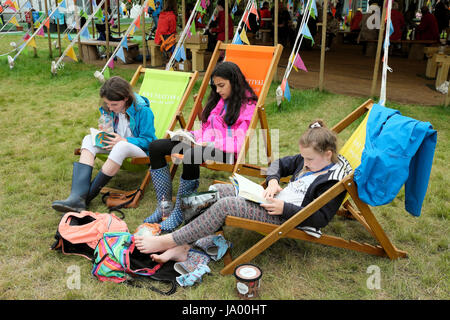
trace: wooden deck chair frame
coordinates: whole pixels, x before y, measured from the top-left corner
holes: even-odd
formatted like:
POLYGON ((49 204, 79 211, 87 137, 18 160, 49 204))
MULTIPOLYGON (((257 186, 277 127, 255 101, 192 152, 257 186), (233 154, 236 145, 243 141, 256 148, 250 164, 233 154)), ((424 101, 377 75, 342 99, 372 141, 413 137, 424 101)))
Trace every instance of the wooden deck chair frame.
MULTIPOLYGON (((266 152, 267 160, 270 165, 272 158, 271 143, 270 139, 269 128, 265 111, 265 101, 280 58, 283 47, 280 44, 273 48, 274 51, 267 74, 266 74, 263 86, 259 95, 255 110, 245 138, 244 144, 238 155, 236 163, 230 164, 215 163, 211 164, 204 163, 200 166, 217 171, 223 171, 258 177, 263 177, 264 175, 261 167, 256 165, 246 164, 245 157, 248 150, 251 138, 256 129, 258 122, 259 122, 262 130, 263 128, 267 134, 263 136, 266 152)), ((211 75, 217 63, 222 51, 226 51, 231 46, 236 46, 238 45, 228 44, 218 41, 203 79, 195 101, 194 106, 187 123, 186 130, 192 130, 196 119, 200 119, 203 109, 202 102, 209 84, 211 75)), ((263 50, 267 50, 267 46, 239 46, 248 50, 249 54, 263 50)), ((172 164, 172 174, 176 169, 177 164, 172 164)))
MULTIPOLYGON (((167 129, 173 131, 178 123, 182 129, 186 128, 186 122, 183 114, 183 110, 199 76, 198 70, 191 73, 189 82, 177 108, 167 129)), ((140 192, 127 207, 136 208, 138 205, 140 200, 143 196, 146 188, 150 181, 151 177, 149 170, 146 170, 146 173, 139 187, 137 190, 127 191, 106 187, 102 187, 101 193, 111 192, 129 195, 135 192, 140 192)), ((145 74, 147 69, 140 65, 134 74, 130 82, 131 87, 135 87, 138 82, 141 75, 145 74)), ((149 157, 135 157, 129 159, 131 165, 137 165, 150 166, 150 161, 149 157)), ((75 154, 80 154, 80 149, 76 149, 75 154)), ((166 133, 163 138, 167 138, 170 136, 166 133)), ((175 176, 173 172, 172 177, 175 176)))
MULTIPOLYGON (((232 273, 237 265, 249 262, 278 240, 282 238, 292 238, 330 246, 353 250, 379 256, 386 256, 393 260, 402 257, 407 257, 407 252, 399 250, 393 245, 374 215, 369 206, 362 201, 358 196, 357 187, 353 179, 353 173, 351 173, 311 203, 282 224, 278 225, 250 220, 232 216, 228 216, 225 221, 225 225, 255 231, 267 235, 233 261, 229 253, 225 259, 224 257, 225 267, 220 271, 223 275, 232 273), (343 191, 349 192, 349 199, 352 199, 356 209, 347 199, 341 207, 338 214, 355 219, 362 224, 369 233, 380 243, 376 246, 365 243, 360 243, 352 240, 348 240, 338 237, 324 234, 319 238, 315 238, 296 228, 298 225, 343 191)), ((373 104, 373 100, 368 100, 332 128, 334 132, 339 133, 370 110, 373 104)))

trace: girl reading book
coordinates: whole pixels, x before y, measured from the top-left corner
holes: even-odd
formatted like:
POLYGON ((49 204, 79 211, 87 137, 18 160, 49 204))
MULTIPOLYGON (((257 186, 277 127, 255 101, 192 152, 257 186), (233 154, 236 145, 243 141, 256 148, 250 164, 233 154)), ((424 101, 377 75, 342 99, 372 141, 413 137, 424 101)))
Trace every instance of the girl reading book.
MULTIPOLYGON (((273 162, 268 169, 266 181, 267 187, 263 193, 269 204, 261 204, 236 196, 234 187, 230 184, 218 184, 211 186, 219 190, 219 200, 194 220, 174 232, 159 236, 147 237, 136 236, 136 246, 142 253, 152 253, 165 252, 162 254, 152 254, 153 259, 160 261, 170 259, 175 259, 179 261, 186 258, 184 254, 186 246, 205 236, 215 233, 224 223, 227 215, 235 216, 280 225, 314 200, 351 172, 351 166, 345 158, 337 154, 337 141, 336 136, 332 131, 325 127, 321 120, 315 120, 299 140, 299 154, 285 157, 273 162), (285 188, 281 188, 279 182, 281 178, 291 176, 290 181, 285 188)), ((320 229, 326 226, 337 212, 345 196, 345 191, 325 205, 301 223, 298 227, 314 237, 321 237, 320 229)))
POLYGON ((100 90, 100 96, 105 104, 99 109, 102 115, 108 114, 112 117, 113 131, 104 137, 103 143, 107 146, 103 148, 95 146, 91 135, 85 136, 82 143, 80 161, 73 164, 72 186, 70 195, 67 199, 54 201, 51 206, 57 211, 64 212, 85 210, 88 203, 98 195, 101 190, 119 170, 125 158, 130 157, 148 157, 148 147, 151 142, 156 139, 154 125, 154 116, 148 99, 133 92, 131 85, 126 80, 116 76, 106 81, 100 90), (108 158, 96 176, 91 183, 91 177, 95 158, 98 153, 108 153, 108 158))
MULTIPOLYGON (((191 193, 197 189, 199 183, 200 165, 207 160, 230 164, 234 163, 242 146, 256 106, 257 97, 238 66, 231 62, 222 62, 217 65, 213 71, 210 81, 211 91, 201 117, 202 122, 200 130, 186 132, 197 144, 189 144, 178 141, 176 135, 170 139, 159 139, 152 142, 149 148, 151 168, 150 172, 155 190, 158 206, 154 213, 143 221, 149 223, 161 223, 161 230, 170 231, 179 226, 183 220, 183 214, 180 208, 180 200, 181 196, 191 193), (172 199, 172 184, 169 168, 164 157, 173 153, 183 154, 183 171, 181 177, 175 205, 169 218, 163 221, 159 206, 162 199, 172 199)), ((179 137, 183 141, 187 140, 179 137)))

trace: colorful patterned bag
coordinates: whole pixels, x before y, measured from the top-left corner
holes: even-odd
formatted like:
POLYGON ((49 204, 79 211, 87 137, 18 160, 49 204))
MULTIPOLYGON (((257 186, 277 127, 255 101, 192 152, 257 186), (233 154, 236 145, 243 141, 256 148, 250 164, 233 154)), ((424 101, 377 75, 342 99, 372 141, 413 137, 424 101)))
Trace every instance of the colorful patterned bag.
POLYGON ((140 253, 140 251, 135 249, 134 235, 127 232, 106 232, 98 243, 94 253, 94 262, 92 272, 100 281, 110 281, 120 283, 129 279, 131 275, 152 276, 162 265, 151 260, 150 255, 140 253))

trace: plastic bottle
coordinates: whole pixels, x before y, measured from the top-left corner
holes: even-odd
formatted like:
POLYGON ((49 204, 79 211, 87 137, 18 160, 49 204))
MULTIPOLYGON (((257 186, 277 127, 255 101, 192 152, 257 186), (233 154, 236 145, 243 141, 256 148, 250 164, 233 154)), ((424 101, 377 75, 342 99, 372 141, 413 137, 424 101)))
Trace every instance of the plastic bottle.
POLYGON ((163 221, 169 217, 172 211, 172 201, 171 203, 170 199, 167 199, 163 196, 159 207, 160 211, 162 214, 162 221, 163 221))
POLYGON ((114 131, 113 126, 113 118, 108 114, 104 113, 103 112, 98 120, 98 127, 100 131, 105 131, 103 132, 111 133, 114 131))

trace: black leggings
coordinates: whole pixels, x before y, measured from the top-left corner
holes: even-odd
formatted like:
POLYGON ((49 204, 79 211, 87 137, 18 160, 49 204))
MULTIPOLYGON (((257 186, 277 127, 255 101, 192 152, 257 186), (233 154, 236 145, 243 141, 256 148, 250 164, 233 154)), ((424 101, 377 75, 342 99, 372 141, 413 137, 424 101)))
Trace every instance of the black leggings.
POLYGON ((211 160, 222 163, 230 164, 234 163, 235 153, 227 153, 219 149, 208 146, 205 147, 197 146, 192 147, 186 144, 168 139, 158 139, 149 144, 149 154, 151 166, 152 169, 158 169, 167 165, 165 156, 173 154, 183 154, 183 167, 182 178, 185 180, 191 180, 198 179, 200 175, 200 165, 207 160, 211 160))

